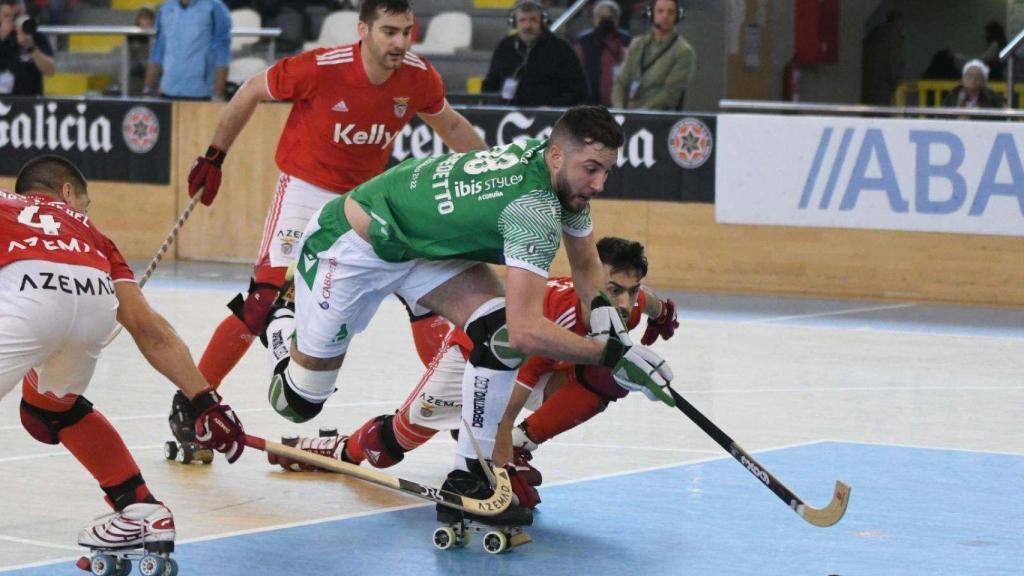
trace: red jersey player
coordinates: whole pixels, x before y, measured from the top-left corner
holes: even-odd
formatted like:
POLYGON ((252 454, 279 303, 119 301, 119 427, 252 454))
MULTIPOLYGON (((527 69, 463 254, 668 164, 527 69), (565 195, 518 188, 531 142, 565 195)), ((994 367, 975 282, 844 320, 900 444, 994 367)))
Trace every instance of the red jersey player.
POLYGON ((115 512, 80 532, 79 544, 120 557, 96 556, 92 562, 125 564, 124 554, 145 549, 150 566, 168 563, 175 536, 172 513, 154 498, 120 435, 84 395, 103 345, 119 321, 128 330, 149 362, 184 392, 197 415, 196 432, 205 445, 226 453, 231 463, 241 455, 245 436, 240 422, 202 378, 183 343, 165 319, 149 307, 116 245, 96 229, 86 212, 89 202, 86 180, 74 165, 58 156, 41 156, 27 162, 17 175, 15 194, 0 191, 0 370, 0 398, 22 381, 21 422, 32 437, 46 444, 62 444, 95 477, 115 512))
MULTIPOLYGON (((492 459, 499 465, 513 461, 512 446, 516 448, 513 484, 521 505, 530 507, 540 500, 532 486, 540 485, 540 474, 528 464, 531 450, 552 437, 578 425, 604 410, 608 403, 629 393, 616 383, 607 368, 575 365, 542 357, 530 357, 519 369, 516 386, 499 429, 492 459), (524 405, 535 412, 513 429, 515 420, 524 405)), ((440 430, 459 430, 463 401, 472 397, 472 390, 462 390, 463 367, 474 344, 461 329, 452 329, 442 343, 422 380, 396 413, 376 416, 349 436, 327 436, 319 438, 289 438, 289 442, 307 450, 357 463, 367 460, 375 467, 388 467, 402 460, 405 453, 424 443, 440 430)), ((678 326, 674 301, 660 301, 654 293, 640 284, 647 273, 647 262, 642 244, 607 236, 597 243, 598 252, 609 279, 604 291, 632 328, 638 326, 642 312, 648 316, 648 327, 641 341, 645 346, 654 343, 658 336, 669 340, 678 326)), ((586 334, 587 324, 579 320, 580 302, 571 278, 548 279, 544 305, 544 317, 580 335, 586 334)), ((270 456, 271 463, 279 463, 291 470, 311 469, 304 465, 270 456)))
MULTIPOLYGON (((245 83, 224 110, 206 155, 197 159, 188 178, 190 196, 202 191, 202 201, 209 206, 218 192, 225 155, 261 100, 292 101, 291 112, 279 141, 275 159, 282 173, 265 224, 263 239, 247 296, 238 295, 228 306, 233 313, 218 325, 198 365, 203 375, 215 388, 240 360, 256 335, 262 334, 285 280, 286 268, 297 258, 296 250, 307 222, 324 203, 380 173, 387 163, 395 136, 418 114, 456 153, 487 148, 471 124, 447 104, 442 78, 428 61, 409 52, 414 21, 409 0, 366 0, 360 5, 359 43, 318 49, 283 59, 245 83)), ((190 441, 176 432, 191 429, 187 405, 179 396, 172 407, 172 430, 179 441, 190 441)), ((412 326, 418 349, 437 328, 437 321, 426 317, 412 326)))

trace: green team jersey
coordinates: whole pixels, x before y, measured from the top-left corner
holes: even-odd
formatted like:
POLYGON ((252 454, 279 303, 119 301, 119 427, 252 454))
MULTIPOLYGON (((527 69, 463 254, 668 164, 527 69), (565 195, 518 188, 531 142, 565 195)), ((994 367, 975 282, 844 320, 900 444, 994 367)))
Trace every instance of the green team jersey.
MULTIPOLYGON (((545 277, 560 244, 562 232, 575 236, 586 236, 593 230, 589 210, 573 214, 563 209, 552 187, 550 173, 544 161, 547 140, 529 140, 473 153, 458 153, 417 160, 407 160, 352 190, 349 194, 371 215, 370 243, 381 260, 397 262, 419 259, 443 260, 457 258, 525 268, 545 277)), ((326 204, 319 219, 320 229, 305 241, 304 252, 320 253, 349 228, 342 209, 345 198, 341 197, 326 204)))

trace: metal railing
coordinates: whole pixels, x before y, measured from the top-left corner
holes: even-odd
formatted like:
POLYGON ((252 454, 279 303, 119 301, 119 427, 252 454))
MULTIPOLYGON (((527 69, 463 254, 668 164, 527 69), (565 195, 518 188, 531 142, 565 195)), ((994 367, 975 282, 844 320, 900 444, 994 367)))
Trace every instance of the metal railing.
POLYGON ((740 111, 762 113, 774 112, 789 113, 887 116, 932 116, 952 118, 969 117, 997 119, 1024 119, 1024 110, 996 109, 909 107, 886 107, 880 106, 782 102, 747 100, 734 100, 724 99, 719 101, 719 107, 724 111, 740 111))
POLYGON ((1009 85, 1007 102, 1012 106, 1012 102, 1014 102, 1014 62, 1015 58, 1013 54, 1024 41, 1024 30, 1022 30, 999 52, 999 59, 1006 62, 1006 79, 1009 85))
POLYGON ((577 0, 573 4, 566 9, 553 23, 550 28, 551 32, 556 32, 561 29, 562 26, 573 18, 582 10, 589 0, 577 0))
MULTIPOLYGON (((149 30, 134 26, 101 26, 40 26, 38 31, 43 34, 54 36, 91 35, 136 36, 155 36, 155 30, 149 30)), ((282 33, 281 28, 268 28, 236 27, 231 30, 231 36, 270 38, 267 53, 269 62, 274 62, 276 58, 276 40, 282 33)), ((121 80, 121 96, 127 98, 130 73, 130 52, 126 47, 121 52, 120 72, 121 80)))

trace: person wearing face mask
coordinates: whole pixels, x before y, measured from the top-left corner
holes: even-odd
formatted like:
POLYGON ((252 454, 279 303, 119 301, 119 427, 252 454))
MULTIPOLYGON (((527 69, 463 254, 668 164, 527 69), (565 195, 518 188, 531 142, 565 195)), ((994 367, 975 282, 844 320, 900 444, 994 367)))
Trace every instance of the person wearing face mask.
POLYGON ((646 14, 651 26, 650 32, 631 41, 625 63, 615 82, 612 97, 613 107, 620 108, 664 110, 679 110, 683 108, 685 93, 695 72, 696 58, 693 47, 677 33, 676 27, 682 18, 683 8, 674 0, 654 0, 647 5, 646 14))
POLYGON ((586 81, 580 61, 570 45, 547 29, 547 14, 543 6, 536 0, 521 0, 510 13, 510 21, 515 33, 501 41, 495 49, 489 69, 482 86, 484 91, 500 93, 504 103, 522 106, 551 106, 566 107, 584 103, 588 98, 586 81))
POLYGON ((590 96, 589 102, 597 104, 611 105, 612 90, 615 78, 625 58, 630 39, 629 33, 619 27, 621 10, 614 0, 601 0, 593 7, 593 16, 594 28, 580 34, 575 45, 578 57, 582 63, 590 96))

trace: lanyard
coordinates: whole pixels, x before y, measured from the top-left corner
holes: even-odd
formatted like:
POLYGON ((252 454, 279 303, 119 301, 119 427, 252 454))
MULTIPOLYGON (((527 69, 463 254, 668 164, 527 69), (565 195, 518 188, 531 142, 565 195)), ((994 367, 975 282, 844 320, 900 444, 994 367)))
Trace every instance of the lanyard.
POLYGON ((641 76, 663 56, 670 50, 679 39, 678 33, 676 34, 671 42, 654 57, 651 62, 645 65, 647 53, 648 48, 654 43, 653 41, 644 45, 641 55, 641 60, 640 64, 641 76))

